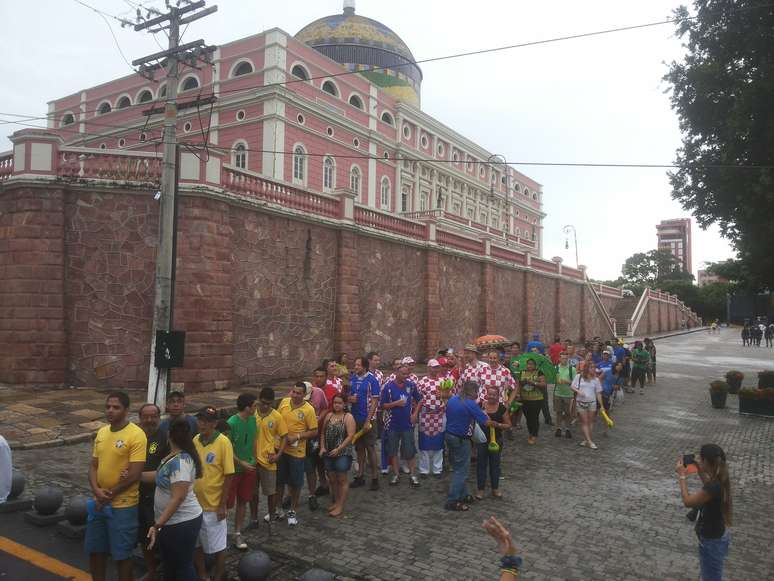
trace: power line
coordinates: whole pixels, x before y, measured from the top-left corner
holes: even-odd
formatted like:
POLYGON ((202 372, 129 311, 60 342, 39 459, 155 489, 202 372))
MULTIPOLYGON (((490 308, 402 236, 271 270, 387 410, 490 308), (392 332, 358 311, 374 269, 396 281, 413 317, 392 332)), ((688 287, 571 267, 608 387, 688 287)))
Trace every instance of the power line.
MULTIPOLYGON (((551 38, 478 50, 463 52, 400 63, 390 67, 371 67, 366 70, 349 70, 302 79, 298 78, 245 88, 235 89, 220 89, 218 95, 253 91, 257 89, 301 83, 316 80, 352 75, 420 64, 491 53, 515 49, 598 36, 659 26, 692 20, 696 20, 699 16, 689 16, 684 18, 674 18, 634 25, 625 26, 551 38)), ((774 3, 742 7, 731 10, 710 12, 707 14, 733 14, 747 11, 774 7, 774 3)), ((74 0, 98 12, 100 11, 85 4, 79 0, 74 0)), ((30 119, 47 119, 47 116, 30 117, 30 119)), ((106 13, 104 14, 121 22, 118 17, 106 13)), ((96 113, 97 109, 83 111, 96 113)))
POLYGON ((103 20, 107 26, 117 49, 125 63, 131 68, 133 72, 136 72, 125 55, 107 17, 110 17, 124 25, 127 21, 116 16, 105 12, 87 4, 80 0, 73 0, 78 4, 98 14, 103 20))

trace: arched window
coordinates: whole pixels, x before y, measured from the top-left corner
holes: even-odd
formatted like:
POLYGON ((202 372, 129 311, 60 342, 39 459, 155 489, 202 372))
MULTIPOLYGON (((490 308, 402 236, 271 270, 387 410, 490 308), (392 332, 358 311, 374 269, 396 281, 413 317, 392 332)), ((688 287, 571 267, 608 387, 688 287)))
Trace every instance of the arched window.
POLYGON ((332 81, 328 80, 322 84, 322 90, 325 92, 337 97, 339 96, 339 91, 335 84, 332 81))
POLYGON ((293 179, 297 182, 304 183, 306 178, 306 154, 305 149, 299 145, 293 149, 293 179))
POLYGON ((395 125, 394 119, 390 113, 386 111, 384 111, 381 116, 381 121, 391 126, 395 125))
POLYGON ((354 94, 350 96, 349 100, 349 104, 361 110, 363 110, 363 102, 360 97, 354 94))
POLYGON ((247 61, 243 61, 237 64, 232 73, 232 77, 236 77, 246 75, 254 72, 253 65, 247 61))
POLYGON ((244 143, 240 142, 234 146, 233 151, 233 165, 238 168, 243 169, 247 169, 247 149, 244 143))
POLYGON ((61 122, 61 126, 65 126, 72 125, 75 121, 74 115, 71 113, 66 113, 62 118, 61 122))
POLYGON ((361 191, 361 172, 358 166, 352 166, 350 173, 350 188, 359 198, 361 191))
POLYGON ((127 96, 123 96, 117 101, 116 105, 116 109, 123 109, 127 108, 131 106, 131 99, 127 96))
POLYGON ((185 78, 181 85, 181 91, 187 91, 195 89, 199 87, 199 82, 197 78, 193 76, 188 76, 190 77, 185 78))
POLYGON ((153 96, 151 92, 151 91, 146 89, 146 90, 141 91, 136 100, 137 103, 144 103, 149 102, 153 100, 153 96))
POLYGON ((102 115, 111 112, 112 108, 109 102, 105 101, 100 104, 97 108, 97 113, 98 115, 102 115))
POLYGON ((332 157, 325 157, 323 164, 323 190, 328 191, 332 191, 335 187, 335 163, 332 157))
POLYGON ((380 198, 380 205, 382 209, 390 209, 390 195, 391 191, 389 179, 386 176, 381 179, 380 198))
POLYGON ((407 190, 403 190, 401 193, 401 212, 405 212, 409 211, 409 194, 407 190))
POLYGON ((291 71, 291 75, 292 75, 301 80, 305 81, 309 80, 310 76, 308 72, 302 65, 297 64, 292 67, 291 71))

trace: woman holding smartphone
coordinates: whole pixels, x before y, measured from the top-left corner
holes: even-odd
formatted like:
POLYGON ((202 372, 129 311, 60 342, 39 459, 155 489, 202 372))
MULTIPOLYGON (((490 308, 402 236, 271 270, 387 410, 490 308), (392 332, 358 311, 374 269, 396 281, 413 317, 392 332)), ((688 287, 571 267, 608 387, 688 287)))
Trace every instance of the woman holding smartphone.
POLYGON ((685 460, 690 464, 691 458, 679 459, 676 468, 682 501, 685 507, 699 509, 699 514, 695 528, 699 543, 699 562, 702 581, 721 581, 723 574, 723 566, 728 553, 730 538, 726 527, 731 526, 732 516, 732 505, 730 479, 725 452, 717 444, 706 444, 701 447, 699 456, 694 460, 703 484, 702 489, 689 495, 686 479, 688 472, 685 460))

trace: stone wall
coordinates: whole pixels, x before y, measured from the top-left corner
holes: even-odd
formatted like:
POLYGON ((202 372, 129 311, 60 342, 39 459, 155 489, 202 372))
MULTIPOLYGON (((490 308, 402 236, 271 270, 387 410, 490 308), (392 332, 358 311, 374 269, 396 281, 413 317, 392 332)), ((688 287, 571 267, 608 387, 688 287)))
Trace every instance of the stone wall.
MULTIPOLYGON (((424 360, 446 345, 460 348, 479 334, 498 334, 523 340, 536 331, 549 340, 555 333, 574 340, 609 335, 607 323, 584 282, 449 249, 418 240, 412 242, 347 223, 266 209, 237 200, 191 191, 179 198, 174 328, 187 332, 185 367, 172 372, 173 382, 194 390, 260 383, 308 374, 323 358, 346 351, 351 357, 368 350, 381 351, 384 361, 408 354, 424 360)), ((0 190, 0 383, 52 386, 141 387, 147 385, 156 249, 158 245, 158 207, 149 188, 26 187, 5 183, 0 190)), ((650 325, 679 324, 679 315, 649 312, 650 325)))

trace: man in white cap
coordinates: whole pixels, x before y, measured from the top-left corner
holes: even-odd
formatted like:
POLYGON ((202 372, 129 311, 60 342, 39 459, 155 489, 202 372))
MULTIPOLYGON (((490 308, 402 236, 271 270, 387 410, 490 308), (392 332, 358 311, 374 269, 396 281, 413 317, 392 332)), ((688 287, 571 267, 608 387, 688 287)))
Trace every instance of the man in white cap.
POLYGON ((419 448, 418 468, 420 476, 424 477, 431 473, 435 476, 440 477, 443 470, 443 460, 445 413, 445 405, 451 390, 441 390, 441 377, 442 367, 439 361, 431 358, 428 362, 428 376, 422 378, 417 385, 422 399, 419 408, 419 434, 418 438, 419 448))
POLYGON ((413 382, 417 384, 419 380, 418 376, 414 372, 416 363, 414 359, 410 356, 406 356, 402 358, 401 363, 403 365, 407 365, 409 372, 408 380, 413 382))

